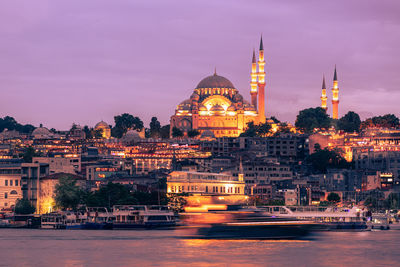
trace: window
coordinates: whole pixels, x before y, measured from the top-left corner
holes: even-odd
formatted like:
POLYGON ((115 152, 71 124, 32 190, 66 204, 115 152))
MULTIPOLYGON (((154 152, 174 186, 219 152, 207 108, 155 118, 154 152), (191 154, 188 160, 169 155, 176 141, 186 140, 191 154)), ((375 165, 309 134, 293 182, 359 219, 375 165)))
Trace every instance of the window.
POLYGON ((8 186, 8 180, 5 180, 5 186, 8 186))
POLYGON ((13 180, 10 180, 10 186, 13 186, 13 180))
POLYGON ((4 193, 4 198, 7 199, 8 197, 8 193, 4 193))
POLYGON ((15 186, 18 186, 18 180, 15 180, 15 186))

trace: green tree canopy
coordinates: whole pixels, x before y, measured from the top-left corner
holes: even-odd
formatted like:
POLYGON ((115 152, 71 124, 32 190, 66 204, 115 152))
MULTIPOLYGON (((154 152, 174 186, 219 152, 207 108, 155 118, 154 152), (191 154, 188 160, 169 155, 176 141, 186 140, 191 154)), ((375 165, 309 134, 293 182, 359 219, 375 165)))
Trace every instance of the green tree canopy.
POLYGON ((165 125, 161 127, 160 132, 160 137, 164 139, 168 139, 170 136, 170 125, 168 124, 169 125, 165 125))
POLYGON ((327 198, 328 201, 333 203, 337 203, 341 201, 341 199, 339 195, 336 193, 333 192, 329 193, 329 194, 327 198))
POLYGON ((154 138, 158 138, 160 137, 161 125, 157 118, 158 117, 153 117, 152 116, 151 121, 149 125, 150 129, 149 135, 150 133, 150 137, 154 138))
POLYGON ((312 133, 315 128, 324 129, 325 129, 329 128, 331 124, 331 120, 324 109, 323 109, 319 107, 315 108, 310 108, 302 110, 301 110, 297 116, 295 124, 296 128, 306 133, 312 133))
POLYGON ((307 158, 307 162, 311 164, 314 170, 320 173, 326 173, 328 168, 347 169, 349 169, 352 165, 343 158, 340 153, 340 150, 331 150, 327 148, 323 149, 318 149, 307 158))
POLYGON ((137 204, 137 201, 132 195, 127 187, 121 184, 117 183, 113 183, 109 182, 107 185, 101 186, 99 190, 93 193, 89 193, 86 198, 86 202, 87 206, 95 207, 93 206, 111 208, 115 205, 128 205, 137 204))
POLYGON ((374 127, 391 128, 398 128, 399 126, 399 118, 398 118, 393 114, 388 114, 381 116, 377 116, 370 118, 367 119, 361 123, 361 127, 362 129, 374 127))
POLYGON ((187 132, 189 138, 193 138, 201 134, 200 133, 198 130, 194 129, 189 131, 188 130, 188 134, 187 132))
POLYGON ((25 163, 32 163, 32 158, 35 157, 41 156, 41 153, 36 151, 34 147, 30 146, 28 147, 27 147, 23 150, 23 154, 20 155, 25 163))
POLYGON ((361 122, 360 118, 358 114, 352 111, 349 111, 348 113, 341 118, 339 119, 337 123, 338 129, 342 130, 346 132, 359 132, 360 128, 361 122))
POLYGON ((176 138, 183 137, 184 134, 183 133, 179 128, 175 127, 173 127, 172 132, 172 137, 176 138))
POLYGON ((271 129, 271 125, 268 123, 267 122, 256 125, 252 121, 247 123, 247 127, 245 131, 239 136, 244 137, 264 137, 268 135, 271 129))
POLYGON ((135 117, 132 115, 127 113, 123 113, 125 114, 118 115, 114 117, 115 125, 112 129, 111 133, 113 137, 120 138, 130 129, 135 130, 142 130, 144 126, 142 121, 139 117, 135 117))
POLYGON ((16 214, 33 214, 35 211, 35 207, 32 205, 31 204, 29 200, 25 199, 18 199, 16 202, 16 204, 14 210, 16 214))
POLYGON ((17 122, 14 118, 9 116, 5 116, 4 118, 0 118, 0 132, 4 131, 6 129, 11 130, 15 130, 21 133, 23 133, 30 134, 35 128, 35 127, 29 124, 23 125, 17 122))
POLYGON ((82 189, 77 185, 77 181, 72 175, 66 174, 60 177, 58 182, 55 187, 55 202, 57 207, 64 210, 69 209, 76 210, 77 206, 81 204, 84 193, 82 189))

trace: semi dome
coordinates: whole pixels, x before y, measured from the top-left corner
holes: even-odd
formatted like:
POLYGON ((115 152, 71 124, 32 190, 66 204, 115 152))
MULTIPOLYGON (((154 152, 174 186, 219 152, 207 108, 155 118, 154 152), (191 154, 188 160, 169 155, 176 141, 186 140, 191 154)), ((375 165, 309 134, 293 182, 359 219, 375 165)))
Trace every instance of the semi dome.
POLYGON ((230 81, 226 78, 222 76, 220 76, 215 73, 216 74, 207 77, 201 80, 197 86, 196 89, 203 88, 226 88, 235 89, 235 88, 231 81, 230 81))

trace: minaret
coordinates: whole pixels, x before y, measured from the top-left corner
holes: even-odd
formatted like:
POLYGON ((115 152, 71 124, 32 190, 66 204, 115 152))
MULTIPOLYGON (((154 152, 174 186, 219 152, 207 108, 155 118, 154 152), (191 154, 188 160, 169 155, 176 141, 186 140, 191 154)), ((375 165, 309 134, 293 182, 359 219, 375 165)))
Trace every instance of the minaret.
POLYGON ((325 77, 323 76, 322 90, 321 101, 321 108, 325 110, 326 112, 327 110, 327 97, 326 92, 325 77))
POLYGON ((251 84, 250 82, 251 88, 251 93, 250 91, 251 97, 251 104, 257 109, 258 109, 257 104, 257 93, 258 95, 257 88, 257 65, 255 53, 255 50, 253 50, 252 64, 251 75, 251 84))
POLYGON ((262 37, 261 35, 259 54, 258 63, 258 110, 259 122, 265 123, 264 122, 266 121, 265 112, 265 72, 264 68, 265 64, 264 55, 264 51, 262 37))
POLYGON ((339 95, 339 91, 337 77, 336 64, 335 66, 334 76, 333 80, 332 97, 332 118, 334 119, 338 119, 338 113, 339 95))

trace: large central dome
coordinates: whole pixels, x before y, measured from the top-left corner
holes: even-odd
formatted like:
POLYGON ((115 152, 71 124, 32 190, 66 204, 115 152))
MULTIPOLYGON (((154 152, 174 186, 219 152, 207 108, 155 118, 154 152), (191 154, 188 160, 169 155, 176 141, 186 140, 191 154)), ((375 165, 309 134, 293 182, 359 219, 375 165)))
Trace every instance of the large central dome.
POLYGON ((207 77, 201 80, 197 86, 196 89, 205 88, 226 88, 235 89, 235 88, 231 81, 230 81, 226 78, 222 76, 220 76, 215 73, 216 74, 207 77))

